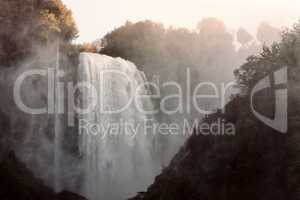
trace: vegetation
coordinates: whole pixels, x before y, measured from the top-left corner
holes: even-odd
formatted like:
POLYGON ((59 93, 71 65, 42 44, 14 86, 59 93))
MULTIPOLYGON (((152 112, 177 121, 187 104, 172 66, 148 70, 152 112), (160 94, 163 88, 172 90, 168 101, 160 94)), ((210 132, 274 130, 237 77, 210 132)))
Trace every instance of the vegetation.
POLYGON ((58 39, 64 42, 69 42, 77 36, 77 31, 75 23, 72 16, 72 12, 59 0, 2 0, 0 3, 0 46, 0 65, 7 66, 14 64, 28 56, 34 51, 35 45, 47 45, 58 39))
MULTIPOLYGON (((237 79, 241 86, 246 86, 251 89, 256 82, 260 79, 274 71, 284 66, 288 67, 290 69, 299 67, 300 54, 300 23, 295 24, 293 28, 285 30, 282 34, 282 38, 281 42, 277 43, 273 43, 270 47, 264 46, 262 52, 258 55, 254 55, 250 56, 244 64, 239 67, 235 72, 237 79)), ((296 80, 295 74, 289 73, 290 80, 296 80)))
POLYGON ((257 38, 261 43, 266 45, 267 46, 271 45, 274 41, 280 41, 281 37, 280 36, 280 30, 264 22, 260 24, 257 31, 257 38))
MULTIPOLYGON (((147 192, 138 194, 133 200, 178 199, 196 200, 205 199, 217 200, 254 199, 262 200, 281 199, 299 199, 299 186, 300 182, 299 169, 299 142, 300 114, 299 84, 300 80, 299 57, 300 24, 296 24, 292 29, 287 30, 283 33, 281 42, 274 44, 270 47, 264 47, 260 55, 249 57, 245 63, 235 71, 240 86, 251 89, 257 81, 284 66, 288 66, 288 132, 284 134, 278 132, 259 121, 253 114, 250 108, 249 96, 237 96, 225 107, 225 114, 219 113, 211 115, 204 119, 204 123, 213 123, 217 120, 221 119, 235 124, 236 130, 236 136, 227 136, 203 135, 195 128, 194 134, 174 158, 171 163, 156 179, 153 185, 148 188, 147 192)), ((255 99, 259 100, 258 107, 264 113, 274 112, 274 95, 270 89, 257 95, 255 99)))
MULTIPOLYGON (((260 79, 283 66, 287 66, 289 74, 289 132, 284 135, 273 130, 257 120, 251 113, 248 96, 234 98, 226 107, 226 114, 209 115, 204 122, 213 123, 218 117, 236 125, 236 136, 230 137, 202 136, 195 129, 195 134, 189 139, 185 145, 146 193, 138 195, 135 199, 155 200, 160 199, 186 200, 209 199, 213 200, 238 199, 259 199, 263 200, 274 199, 299 199, 299 186, 300 182, 299 171, 299 130, 300 119, 299 90, 300 72, 299 68, 300 50, 300 22, 291 29, 285 31, 280 42, 263 47, 261 54, 250 56, 234 73, 241 88, 251 89, 260 79)), ((223 22, 214 18, 208 18, 202 20, 193 31, 181 28, 166 28, 161 24, 148 21, 134 23, 128 22, 105 36, 101 42, 102 48, 100 52, 111 56, 124 58, 132 61, 149 74, 165 69, 169 72, 182 68, 189 67, 194 69, 207 67, 206 71, 215 68, 221 69, 236 66, 250 51, 254 51, 258 47, 249 45, 254 38, 245 30, 241 28, 238 33, 238 40, 242 46, 239 52, 235 51, 232 35, 227 32, 223 22)), ((71 12, 58 0, 0 0, 0 66, 7 66, 13 65, 33 53, 36 45, 47 45, 58 39, 62 41, 66 52, 76 56, 79 51, 96 52, 100 49, 93 44, 84 44, 80 46, 70 45, 70 41, 76 37, 77 31, 71 12)), ((32 174, 11 154, 0 162, 0 174, 4 177, 1 183, 4 192, 0 194, 5 199, 23 198, 28 199, 39 199, 50 196, 59 199, 51 190, 42 185, 41 181, 35 180, 32 174)), ((269 45, 278 35, 278 30, 266 24, 262 24, 259 28, 257 38, 260 42, 269 45)), ((267 112, 275 104, 270 95, 260 95, 261 110, 267 112)), ((0 113, 1 122, 0 129, 8 134, 10 130, 8 117, 0 113)))
POLYGON ((246 45, 248 43, 252 40, 253 40, 253 38, 245 29, 241 28, 240 27, 237 33, 237 38, 238 42, 242 44, 242 45, 246 45))
POLYGON ((209 18, 201 20, 196 29, 192 31, 182 28, 166 28, 161 24, 148 21, 134 23, 128 22, 124 25, 107 34, 102 41, 103 49, 99 52, 115 57, 121 57, 130 60, 147 72, 151 70, 153 71, 172 66, 174 69, 177 66, 183 67, 198 68, 202 66, 223 66, 236 65, 231 61, 235 60, 234 55, 233 37, 227 32, 223 22, 214 18, 209 18))

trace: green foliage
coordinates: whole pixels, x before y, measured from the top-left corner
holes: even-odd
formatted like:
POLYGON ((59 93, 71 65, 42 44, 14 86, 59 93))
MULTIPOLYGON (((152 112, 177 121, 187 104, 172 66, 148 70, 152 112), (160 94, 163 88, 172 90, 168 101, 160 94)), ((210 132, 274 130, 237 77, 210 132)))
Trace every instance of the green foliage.
POLYGON ((64 42, 69 42, 77 36, 77 29, 70 10, 66 8, 64 4, 59 0, 2 0, 0 4, 0 65, 8 66, 14 64, 18 61, 31 54, 34 45, 46 45, 58 39, 64 42))
POLYGON ((124 25, 108 34, 104 37, 103 42, 104 47, 101 52, 102 53, 107 54, 114 57, 120 57, 134 61, 139 65, 143 66, 152 58, 162 57, 159 51, 163 49, 162 42, 165 36, 165 30, 162 24, 156 24, 149 21, 139 22, 135 24, 128 22, 124 25))
MULTIPOLYGON (((223 200, 228 199, 258 199, 262 200, 275 199, 299 199, 300 172, 299 157, 299 129, 300 125, 299 94, 300 70, 299 66, 300 34, 300 24, 296 24, 292 29, 287 30, 283 33, 281 42, 275 43, 270 47, 264 46, 261 53, 255 56, 250 56, 245 63, 235 73, 240 86, 245 86, 251 89, 257 81, 283 66, 288 66, 288 131, 285 135, 267 126, 254 116, 251 108, 250 95, 237 96, 225 106, 225 113, 217 113, 207 116, 203 121, 207 123, 212 123, 219 119, 234 123, 236 130, 235 136, 225 136, 203 135, 195 129, 195 134, 191 136, 169 165, 156 179, 153 185, 149 187, 147 191, 136 196, 131 200, 178 199, 198 200, 203 199, 223 200)), ((255 99, 259 101, 255 107, 262 113, 273 116, 275 104, 273 89, 270 89, 256 95, 255 99)))
POLYGON ((237 79, 239 84, 243 87, 252 88, 256 82, 262 78, 270 73, 271 72, 281 67, 280 62, 281 64, 279 57, 280 56, 279 51, 279 46, 278 44, 274 44, 271 48, 264 46, 261 54, 256 56, 254 55, 248 57, 246 63, 241 66, 234 73, 237 79))
POLYGON ((165 28, 162 24, 146 21, 135 23, 128 22, 124 25, 107 34, 102 41, 103 49, 99 52, 115 57, 120 57, 131 60, 145 71, 156 71, 162 68, 172 67, 176 70, 176 67, 187 67, 194 68, 216 66, 222 67, 235 65, 232 62, 234 55, 233 39, 230 34, 226 32, 225 26, 222 21, 212 18, 208 18, 199 23, 198 30, 192 31, 182 28, 165 28))
POLYGON ((294 68, 299 67, 300 39, 300 23, 294 25, 293 29, 288 29, 283 32, 281 41, 278 43, 273 43, 271 47, 264 46, 260 55, 254 55, 250 56, 244 64, 239 67, 239 69, 235 70, 235 74, 237 79, 241 86, 245 86, 251 89, 255 83, 262 78, 271 72, 281 67, 286 66, 289 68, 294 68))

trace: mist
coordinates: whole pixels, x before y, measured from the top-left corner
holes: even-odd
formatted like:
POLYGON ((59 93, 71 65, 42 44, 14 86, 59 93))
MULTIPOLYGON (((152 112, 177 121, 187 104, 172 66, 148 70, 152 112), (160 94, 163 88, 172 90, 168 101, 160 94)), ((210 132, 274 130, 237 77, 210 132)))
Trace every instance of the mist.
MULTIPOLYGON (((110 200, 124 199, 136 195, 137 200, 144 200, 144 194, 156 194, 149 199, 154 199, 168 191, 167 199, 178 192, 179 196, 173 198, 186 199, 182 195, 193 194, 190 199, 196 198, 193 191, 202 191, 201 195, 210 197, 215 195, 215 190, 205 190, 206 186, 221 183, 236 171, 240 170, 237 156, 241 152, 250 157, 249 166, 260 167, 267 159, 257 164, 248 152, 254 150, 253 156, 262 149, 261 143, 248 149, 242 144, 254 141, 255 135, 248 138, 242 135, 198 135, 198 124, 216 124, 218 117, 223 124, 232 123, 237 131, 245 132, 255 130, 257 135, 260 129, 274 133, 260 124, 250 114, 248 93, 260 79, 277 69, 283 63, 289 66, 298 66, 298 42, 299 24, 290 30, 282 28, 295 21, 298 12, 296 8, 299 2, 288 4, 284 2, 253 1, 239 2, 231 0, 225 2, 192 0, 183 2, 159 1, 146 2, 138 1, 113 1, 109 2, 93 1, 86 3, 79 1, 42 0, 24 1, 11 0, 0 2, 1 14, 0 29, 0 88, 2 95, 0 99, 0 162, 7 160, 7 155, 12 153, 23 166, 15 165, 11 172, 27 170, 55 195, 67 191, 83 200, 85 196, 91 200, 105 199, 110 200), (121 125, 115 135, 110 137, 100 128, 100 133, 93 134, 96 129, 102 126, 111 132, 111 124, 130 121, 138 129, 129 131, 121 125), (135 100, 125 111, 109 114, 103 112, 102 107, 110 111, 126 105, 130 98, 135 100), (39 114, 29 113, 24 110, 24 105, 33 109, 45 109, 39 114), (147 131, 141 128, 148 119, 153 123, 147 131), (89 106, 94 106, 91 112, 79 113, 89 106), (43 73, 29 74, 24 80, 19 79, 36 70, 43 73), (22 80, 19 93, 16 89, 18 80, 22 80), (117 73, 103 75, 106 70, 117 73), (220 153, 223 147, 227 151, 224 155, 220 153), (202 184, 202 177, 206 177, 208 181, 202 184), (139 107, 155 111, 149 113, 139 107), (82 132, 82 121, 87 123, 82 132), (201 187, 193 186, 201 181, 201 187), (287 15, 278 16, 281 11, 287 15), (90 83, 91 88, 82 85, 90 83), (193 190, 180 190, 186 187, 193 190)), ((263 100, 262 110, 271 108, 274 103, 269 98, 271 94, 259 95, 263 100)), ((281 141, 281 136, 275 136, 269 141, 270 149, 276 149, 277 141, 281 141)), ((298 90, 296 74, 292 89, 298 90)), ((234 181, 232 192, 240 189, 234 181)), ((239 174, 247 177, 248 168, 239 174)), ((31 180, 24 180, 25 183, 32 184, 31 180)), ((228 182, 224 181, 225 193, 228 182)))

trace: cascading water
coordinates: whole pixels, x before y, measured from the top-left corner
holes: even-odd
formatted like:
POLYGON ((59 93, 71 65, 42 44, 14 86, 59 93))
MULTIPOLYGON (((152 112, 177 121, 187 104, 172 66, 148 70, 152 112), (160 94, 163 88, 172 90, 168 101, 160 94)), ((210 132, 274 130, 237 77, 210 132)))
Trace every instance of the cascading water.
POLYGON ((55 105, 54 128, 54 135, 55 133, 54 142, 54 190, 58 193, 61 189, 61 184, 60 180, 61 174, 60 170, 61 152, 62 134, 62 130, 61 117, 59 111, 60 102, 62 101, 60 94, 61 94, 58 89, 59 78, 58 74, 60 69, 59 66, 59 58, 60 60, 59 53, 59 44, 57 47, 57 53, 55 69, 55 75, 54 88, 55 92, 54 99, 55 105))
POLYGON ((83 161, 82 166, 84 170, 84 181, 82 193, 91 200, 98 200, 125 199, 140 191, 144 191, 153 180, 157 167, 152 158, 151 150, 152 136, 148 134, 145 124, 150 121, 149 117, 140 108, 147 110, 152 106, 150 98, 146 96, 145 78, 144 74, 138 70, 134 64, 119 58, 115 59, 107 56, 97 54, 85 53, 80 54, 79 81, 81 88, 81 106, 82 112, 79 116, 80 147, 83 161), (144 94, 143 98, 135 99, 138 94, 144 94), (89 83, 94 87, 88 87, 89 83))

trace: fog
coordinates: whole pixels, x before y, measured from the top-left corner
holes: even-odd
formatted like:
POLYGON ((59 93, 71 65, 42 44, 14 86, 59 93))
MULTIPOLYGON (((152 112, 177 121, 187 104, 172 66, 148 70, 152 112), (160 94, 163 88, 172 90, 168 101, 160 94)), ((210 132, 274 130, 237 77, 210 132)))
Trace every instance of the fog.
MULTIPOLYGON (((243 2, 237 1, 199 1, 193 0, 181 2, 168 1, 109 1, 103 2, 94 0, 87 3, 77 0, 64 0, 73 11, 80 30, 80 36, 76 42, 101 40, 101 51, 93 50, 102 55, 91 54, 92 60, 84 59, 84 71, 80 72, 80 65, 75 60, 79 60, 79 51, 89 50, 70 44, 71 38, 65 41, 70 46, 58 50, 59 42, 45 34, 46 41, 38 45, 29 38, 27 42, 28 49, 14 45, 25 58, 21 58, 6 46, 25 40, 33 27, 27 26, 20 22, 20 34, 1 30, 2 41, 8 41, 7 45, 1 45, 0 54, 7 53, 11 66, 1 63, 0 78, 0 88, 4 98, 0 99, 1 128, 6 130, 0 140, 3 150, 0 154, 12 149, 21 161, 38 177, 43 179, 46 184, 57 191, 68 190, 94 198, 105 197, 115 199, 122 195, 131 195, 144 189, 160 171, 164 169, 182 146, 188 137, 185 133, 185 119, 192 124, 196 119, 200 122, 208 113, 200 113, 195 107, 195 103, 209 113, 219 111, 231 97, 232 91, 224 91, 224 85, 235 81, 234 70, 244 63, 248 56, 259 53, 264 45, 269 46, 274 42, 280 41, 280 28, 296 22, 299 2, 295 2, 291 5, 282 0, 276 2, 255 0, 243 2), (157 85, 160 94, 158 99, 148 97, 158 92, 149 86, 145 91, 148 104, 161 110, 152 117, 160 124, 176 123, 180 128, 178 136, 156 133, 150 141, 144 136, 133 142, 124 142, 124 137, 119 140, 104 140, 105 146, 100 143, 101 138, 94 139, 87 136, 81 138, 78 129, 78 116, 72 115, 74 121, 73 128, 68 125, 69 113, 74 114, 74 104, 69 107, 70 101, 68 94, 60 99, 68 110, 59 116, 53 113, 38 115, 26 114, 20 110, 13 93, 16 81, 22 73, 34 69, 53 69, 59 67, 63 71, 60 81, 76 83, 81 75, 86 80, 90 80, 89 75, 96 75, 95 81, 99 81, 99 73, 105 68, 131 71, 128 76, 140 84, 148 81, 157 85), (216 86, 219 93, 218 97, 194 102, 195 90, 204 81, 216 86), (118 187, 112 187, 113 183, 117 183, 118 187), (154 21, 141 21, 147 18, 154 21), (30 49, 29 54, 22 52, 30 49), (204 18, 212 15, 216 18, 204 18), (107 187, 98 188, 100 184, 107 187), (13 35, 13 39, 5 40, 13 35), (268 4, 273 5, 269 9, 268 4), (72 54, 72 59, 68 53, 72 54), (179 88, 173 86, 177 84, 179 88), (130 181, 134 182, 126 185, 130 181)), ((48 107, 50 98, 55 99, 56 93, 49 96, 49 81, 44 77, 32 76, 22 83, 21 97, 28 106, 36 108, 48 107)), ((108 77, 108 87, 99 89, 95 92, 106 94, 104 102, 110 107, 126 100, 130 90, 127 82, 116 77, 108 77)), ((136 112, 132 107, 126 115, 105 116, 97 109, 85 117, 95 124, 103 123, 108 124, 116 119, 132 119, 137 123, 147 116, 136 112)), ((211 94, 211 86, 201 90, 202 94, 211 94)), ((94 95, 83 98, 88 104, 94 95)), ((11 27, 14 23, 14 16, 11 16, 11 27)), ((35 25, 29 16, 28 21, 35 25)), ((51 34, 52 27, 50 22, 49 30, 51 34)), ((3 60, 8 61, 4 55, 3 60)))

